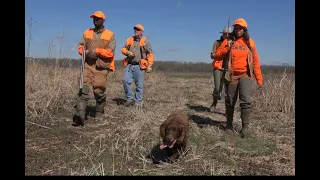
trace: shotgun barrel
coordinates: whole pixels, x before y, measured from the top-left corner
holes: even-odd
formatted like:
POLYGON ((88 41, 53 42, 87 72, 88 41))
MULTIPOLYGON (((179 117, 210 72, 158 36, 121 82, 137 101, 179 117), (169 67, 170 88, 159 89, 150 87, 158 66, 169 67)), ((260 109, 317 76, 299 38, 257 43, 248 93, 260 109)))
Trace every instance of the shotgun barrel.
MULTIPOLYGON (((224 76, 226 72, 228 69, 228 57, 227 57, 223 59, 221 71, 222 72, 221 75, 220 83, 219 92, 219 100, 221 99, 222 93, 224 86, 224 76)), ((229 35, 230 19, 230 15, 228 18, 227 34, 227 40, 229 40, 229 35)))
POLYGON ((84 75, 84 70, 85 56, 86 52, 85 54, 86 50, 85 47, 83 47, 82 52, 82 56, 80 66, 80 82, 79 86, 80 90, 81 91, 83 87, 84 75))

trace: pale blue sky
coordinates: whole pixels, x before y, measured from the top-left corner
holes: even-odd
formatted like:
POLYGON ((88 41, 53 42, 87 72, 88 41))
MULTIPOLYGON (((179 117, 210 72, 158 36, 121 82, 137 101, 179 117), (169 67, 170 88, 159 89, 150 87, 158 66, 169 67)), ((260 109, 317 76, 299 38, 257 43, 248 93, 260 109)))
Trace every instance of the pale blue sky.
MULTIPOLYGON (((153 47, 156 60, 167 60, 193 62, 211 62, 210 53, 214 40, 219 38, 221 34, 219 32, 227 25, 228 15, 231 19, 231 25, 238 18, 242 17, 247 21, 249 33, 256 43, 260 58, 261 64, 276 64, 287 63, 294 64, 295 60, 295 2, 292 0, 284 0, 280 1, 276 0, 231 0, 227 1, 219 0, 121 0, 97 0, 93 1, 75 0, 26 0, 26 18, 32 17, 35 22, 33 26, 33 40, 31 48, 31 56, 40 57, 49 57, 48 49, 50 42, 53 37, 58 35, 60 31, 64 33, 63 48, 63 56, 76 58, 80 58, 76 50, 71 50, 78 42, 86 29, 93 27, 92 19, 88 17, 95 11, 100 10, 104 12, 107 17, 105 24, 106 27, 115 33, 117 41, 116 59, 121 59, 124 57, 120 52, 121 47, 124 45, 125 41, 133 32, 133 26, 138 23, 142 24, 145 28, 144 35, 148 37, 153 47)), ((55 40, 54 44, 58 44, 55 40)))

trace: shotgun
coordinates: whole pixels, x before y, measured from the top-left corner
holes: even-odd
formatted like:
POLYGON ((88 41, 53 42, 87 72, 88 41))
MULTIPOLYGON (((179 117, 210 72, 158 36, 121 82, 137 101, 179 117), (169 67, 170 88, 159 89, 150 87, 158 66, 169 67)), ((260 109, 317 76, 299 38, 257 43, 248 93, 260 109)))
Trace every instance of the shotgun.
MULTIPOLYGON (((219 100, 221 100, 222 92, 224 84, 224 76, 226 72, 228 69, 228 57, 225 57, 223 60, 221 71, 220 85, 219 90, 219 100)), ((228 18, 227 34, 227 41, 229 37, 230 18, 230 15, 228 18)))
POLYGON ((79 91, 80 96, 82 91, 83 86, 84 76, 84 68, 85 58, 86 52, 85 54, 86 50, 85 47, 83 47, 82 52, 82 56, 80 66, 80 76, 79 91))

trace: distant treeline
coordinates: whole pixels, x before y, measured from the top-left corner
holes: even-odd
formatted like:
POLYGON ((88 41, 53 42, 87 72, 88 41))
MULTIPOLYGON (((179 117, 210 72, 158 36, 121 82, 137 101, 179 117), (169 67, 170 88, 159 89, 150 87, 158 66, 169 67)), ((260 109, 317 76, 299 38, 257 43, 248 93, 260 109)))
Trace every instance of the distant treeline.
MULTIPOLYGON (((154 71, 169 72, 178 72, 182 73, 186 72, 197 73, 205 73, 212 72, 212 70, 211 63, 197 62, 187 62, 167 61, 156 61, 153 67, 154 71)), ((285 67, 286 68, 286 72, 290 73, 294 73, 295 71, 295 67, 287 64, 282 64, 284 65, 262 65, 261 68, 263 73, 276 73, 283 72, 285 67)), ((59 66, 62 67, 71 68, 75 68, 80 67, 80 60, 72 59, 59 59, 58 62, 59 66)), ((55 66, 56 62, 56 59, 44 58, 39 59, 35 58, 26 58, 26 63, 32 62, 30 61, 38 62, 41 64, 48 66, 55 66)), ((121 60, 116 60, 115 65, 117 69, 123 69, 123 66, 121 60)))

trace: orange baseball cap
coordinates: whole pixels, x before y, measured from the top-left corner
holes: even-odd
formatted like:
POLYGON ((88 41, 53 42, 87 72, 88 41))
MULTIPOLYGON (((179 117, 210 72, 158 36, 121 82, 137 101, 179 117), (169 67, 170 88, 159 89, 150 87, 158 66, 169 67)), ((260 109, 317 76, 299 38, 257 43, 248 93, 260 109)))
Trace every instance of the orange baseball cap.
POLYGON ((233 26, 235 25, 239 25, 243 27, 247 28, 247 22, 242 18, 237 19, 234 23, 233 26))
POLYGON ((136 28, 137 28, 141 30, 142 31, 144 31, 144 27, 140 24, 138 24, 133 27, 136 28))
POLYGON ((93 13, 90 17, 91 18, 95 17, 105 19, 105 16, 103 12, 101 11, 97 11, 93 13))

